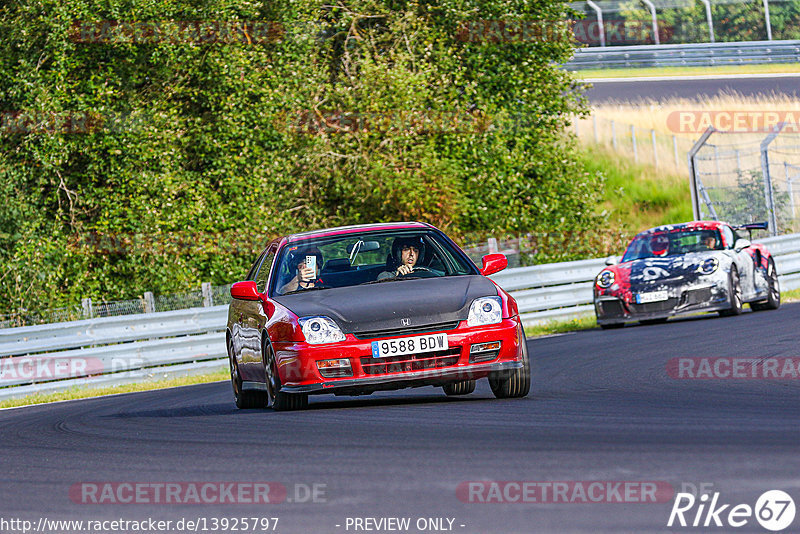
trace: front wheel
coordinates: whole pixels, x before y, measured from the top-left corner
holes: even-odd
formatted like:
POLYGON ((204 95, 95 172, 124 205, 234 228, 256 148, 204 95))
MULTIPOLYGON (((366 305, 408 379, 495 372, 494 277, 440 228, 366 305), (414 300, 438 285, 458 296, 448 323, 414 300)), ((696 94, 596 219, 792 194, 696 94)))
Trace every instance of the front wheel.
POLYGON ((523 330, 520 326, 521 334, 520 338, 522 345, 522 368, 513 370, 510 374, 506 373, 491 373, 488 378, 490 387, 496 398, 515 398, 524 397, 529 393, 531 384, 531 376, 530 361, 527 346, 527 340, 523 330))
POLYGON ((466 395, 474 392, 476 385, 476 380, 465 380, 462 381, 446 384, 442 386, 444 393, 448 396, 453 396, 466 395))
POLYGON ((308 407, 308 394, 292 394, 280 391, 282 386, 278 372, 274 351, 271 345, 265 339, 262 349, 262 353, 264 356, 264 361, 266 380, 266 405, 276 411, 282 411, 301 410, 308 407))
POLYGON ((774 310, 779 308, 781 303, 780 288, 777 271, 776 271, 773 259, 771 257, 769 260, 766 277, 768 285, 768 297, 766 301, 750 304, 751 309, 755 311, 768 310, 774 310))
POLYGON ((732 264, 729 276, 729 296, 730 308, 719 312, 720 316, 732 316, 741 315, 743 306, 742 301, 742 293, 739 275, 736 267, 732 264))

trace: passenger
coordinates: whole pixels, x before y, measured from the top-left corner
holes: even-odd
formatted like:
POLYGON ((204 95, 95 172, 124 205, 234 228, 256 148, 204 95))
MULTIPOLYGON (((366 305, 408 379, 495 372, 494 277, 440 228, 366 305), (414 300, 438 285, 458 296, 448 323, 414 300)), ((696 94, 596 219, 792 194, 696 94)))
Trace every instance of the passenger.
POLYGON ((377 279, 381 280, 389 278, 394 278, 407 275, 414 271, 418 261, 425 253, 425 246, 422 237, 403 237, 394 239, 392 247, 391 258, 391 262, 398 267, 393 271, 385 271, 379 274, 377 279))
POLYGON ((279 290, 282 295, 297 290, 309 289, 322 284, 322 281, 319 275, 323 262, 323 257, 321 251, 315 247, 305 247, 289 253, 288 260, 291 271, 296 270, 296 275, 279 290), (315 258, 313 267, 308 265, 307 259, 310 256, 315 258))

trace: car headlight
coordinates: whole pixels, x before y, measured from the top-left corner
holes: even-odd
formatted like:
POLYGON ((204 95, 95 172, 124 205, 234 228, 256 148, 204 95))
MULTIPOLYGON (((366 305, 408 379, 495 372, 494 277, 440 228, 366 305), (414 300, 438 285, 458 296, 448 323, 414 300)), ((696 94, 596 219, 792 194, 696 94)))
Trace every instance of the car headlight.
POLYGON ((341 330, 335 322, 328 318, 323 316, 313 316, 298 319, 306 340, 310 344, 318 344, 338 342, 345 340, 345 336, 341 330))
POLYGON ((471 305, 468 316, 467 322, 467 326, 471 326, 486 325, 500 323, 502 319, 502 302, 500 297, 483 297, 474 300, 471 305))
POLYGON ((708 258, 701 263, 698 267, 697 271, 703 274, 708 275, 712 274, 718 269, 719 265, 719 261, 715 258, 708 258))
POLYGON ((597 286, 603 289, 606 289, 612 286, 615 282, 615 272, 608 270, 603 270, 598 276, 596 280, 597 286))

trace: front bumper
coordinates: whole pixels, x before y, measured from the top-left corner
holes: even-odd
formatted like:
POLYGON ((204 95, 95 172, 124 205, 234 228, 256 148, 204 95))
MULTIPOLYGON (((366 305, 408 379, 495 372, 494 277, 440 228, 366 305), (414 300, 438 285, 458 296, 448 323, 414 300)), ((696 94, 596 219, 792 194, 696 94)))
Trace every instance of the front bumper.
POLYGON ((359 339, 348 333, 344 342, 319 345, 300 343, 274 344, 282 384, 281 391, 289 393, 330 393, 348 395, 364 394, 379 390, 387 390, 430 385, 436 386, 458 381, 480 379, 492 373, 510 373, 523 366, 521 344, 524 337, 519 317, 512 317, 494 325, 470 327, 463 320, 455 329, 443 331, 448 335, 448 350, 391 358, 373 358, 371 343, 379 340, 407 337, 403 335, 370 339, 359 339), (322 376, 316 362, 330 359, 348 359, 352 370, 352 376, 330 377, 322 376), (469 351, 473 345, 496 341, 501 343, 499 350, 477 357, 469 351))
POLYGON ((685 288, 673 288, 668 290, 669 298, 664 301, 643 304, 639 304, 611 295, 595 295, 594 304, 598 324, 617 324, 628 321, 662 319, 694 313, 719 311, 730 308, 730 301, 727 288, 714 284, 705 286, 685 288))

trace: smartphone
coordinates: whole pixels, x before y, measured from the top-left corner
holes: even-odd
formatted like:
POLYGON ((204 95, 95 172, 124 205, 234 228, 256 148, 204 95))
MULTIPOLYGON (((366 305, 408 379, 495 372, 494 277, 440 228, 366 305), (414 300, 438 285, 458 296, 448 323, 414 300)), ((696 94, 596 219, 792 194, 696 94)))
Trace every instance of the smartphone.
POLYGON ((316 274, 316 256, 314 255, 310 255, 306 256, 306 264, 308 268, 312 270, 312 274, 313 272, 315 276, 316 274))

